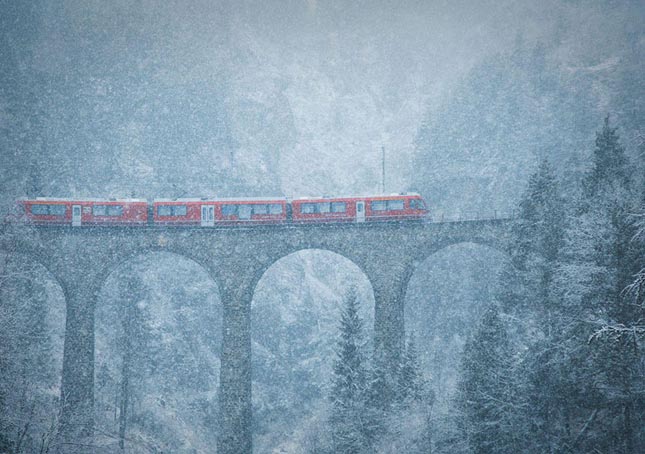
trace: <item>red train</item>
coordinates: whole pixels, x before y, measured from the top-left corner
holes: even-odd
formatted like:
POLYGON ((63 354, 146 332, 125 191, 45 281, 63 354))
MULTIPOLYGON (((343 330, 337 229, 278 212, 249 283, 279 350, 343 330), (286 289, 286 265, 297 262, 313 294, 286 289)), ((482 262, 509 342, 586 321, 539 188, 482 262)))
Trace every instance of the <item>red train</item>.
POLYGON ((280 198, 202 198, 156 199, 151 203, 142 199, 65 199, 47 198, 23 199, 18 201, 19 219, 24 222, 39 225, 103 226, 114 225, 137 226, 150 224, 168 226, 199 226, 203 227, 270 224, 301 224, 400 221, 422 220, 429 214, 425 204, 419 193, 400 194, 357 197, 305 197, 296 199, 280 198))

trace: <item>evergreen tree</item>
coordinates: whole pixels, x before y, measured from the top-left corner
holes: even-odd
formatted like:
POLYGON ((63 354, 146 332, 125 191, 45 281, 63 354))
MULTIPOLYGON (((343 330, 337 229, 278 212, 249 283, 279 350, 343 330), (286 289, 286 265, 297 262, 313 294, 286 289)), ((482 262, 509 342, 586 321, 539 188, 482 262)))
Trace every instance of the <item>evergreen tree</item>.
POLYGON ((413 336, 411 334, 402 354, 401 363, 398 369, 396 395, 391 408, 387 409, 382 409, 377 413, 383 426, 381 430, 377 441, 378 451, 383 452, 427 453, 431 446, 432 434, 431 412, 435 397, 423 379, 419 362, 418 354, 413 336))
POLYGON ((511 264, 501 277, 502 289, 499 296, 505 310, 514 319, 514 336, 522 346, 523 355, 514 380, 515 394, 522 397, 517 408, 528 410, 515 413, 526 431, 528 446, 537 452, 551 452, 561 436, 561 402, 563 389, 560 382, 559 356, 557 351, 559 326, 562 319, 557 302, 551 294, 555 271, 564 245, 565 219, 565 206, 555 173, 548 161, 543 161, 529 180, 528 186, 519 204, 519 219, 514 227, 511 242, 511 264))
POLYGON ((388 427, 387 422, 392 410, 392 406, 395 401, 397 384, 394 380, 389 368, 390 364, 389 360, 383 349, 374 348, 369 369, 365 399, 365 410, 364 408, 365 419, 364 432, 366 437, 366 441, 372 446, 378 443, 379 440, 383 438, 388 427))
POLYGON ((56 399, 52 397, 50 391, 57 381, 52 354, 52 341, 48 331, 46 289, 35 277, 34 269, 29 268, 17 257, 5 257, 0 267, 0 305, 3 309, 0 313, 0 413, 0 446, 4 446, 8 452, 29 452, 35 449, 41 439, 45 440, 47 430, 55 411, 56 399))
POLYGON ((411 403, 417 403, 422 401, 426 397, 421 369, 419 362, 418 355, 413 335, 410 335, 404 352, 403 352, 401 364, 399 370, 397 400, 400 405, 407 406, 411 403))
POLYGON ((456 397, 457 407, 461 414, 460 425, 462 436, 468 440, 468 444, 475 454, 514 452, 522 451, 517 443, 515 411, 517 404, 513 391, 512 355, 507 332, 496 305, 492 305, 485 313, 474 336, 466 343, 461 365, 461 376, 456 397))
POLYGON ((549 291, 553 277, 554 269, 562 247, 565 228, 564 219, 565 208, 556 176, 549 162, 544 160, 529 180, 528 186, 519 204, 520 209, 518 219, 512 229, 511 246, 511 263, 502 276, 502 291, 499 296, 505 312, 530 311, 531 315, 539 317, 542 329, 549 330, 550 309, 549 291))
POLYGON ((363 333, 363 323, 358 313, 358 299, 355 288, 351 288, 345 297, 344 306, 341 316, 337 355, 333 368, 331 399, 332 404, 330 422, 333 443, 335 452, 352 453, 364 452, 366 447, 365 412, 365 397, 367 385, 367 373, 364 354, 363 333))
POLYGON ((598 132, 590 170, 584 180, 582 197, 572 214, 566 234, 566 241, 557 278, 553 286, 553 296, 558 299, 562 309, 560 319, 564 322, 558 336, 557 345, 563 356, 559 373, 563 380, 561 403, 567 424, 563 443, 571 450, 584 450, 598 449, 602 451, 636 452, 634 416, 640 392, 638 366, 643 357, 637 343, 627 336, 602 336, 607 326, 625 326, 635 319, 638 308, 625 297, 624 290, 638 270, 642 250, 632 241, 636 233, 636 227, 629 217, 640 194, 631 187, 633 176, 616 128, 611 127, 607 116, 602 130, 598 132), (571 433, 570 426, 583 427, 576 433, 571 433))
POLYGON ((593 199, 599 195, 611 198, 612 195, 618 196, 620 192, 628 189, 631 180, 628 170, 628 164, 624 149, 620 143, 617 127, 611 128, 609 114, 605 118, 602 130, 596 134, 595 146, 592 157, 592 169, 583 182, 583 186, 587 199, 595 205, 599 200, 593 199))

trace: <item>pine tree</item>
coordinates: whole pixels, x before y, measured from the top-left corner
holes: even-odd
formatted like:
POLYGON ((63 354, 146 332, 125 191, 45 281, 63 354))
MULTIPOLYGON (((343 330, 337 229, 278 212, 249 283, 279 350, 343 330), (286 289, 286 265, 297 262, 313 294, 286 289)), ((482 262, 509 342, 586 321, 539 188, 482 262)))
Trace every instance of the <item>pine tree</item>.
POLYGON ((552 292, 562 306, 561 319, 567 323, 562 324, 558 345, 563 357, 559 375, 563 377, 562 404, 566 419, 571 425, 583 427, 576 435, 565 429, 566 447, 575 450, 605 450, 618 449, 622 452, 634 452, 635 441, 633 417, 639 389, 634 380, 639 374, 636 367, 643 360, 637 344, 623 335, 616 337, 598 335, 606 332, 603 327, 614 325, 624 325, 635 318, 637 307, 625 298, 624 290, 638 270, 638 258, 643 253, 632 241, 637 229, 629 217, 640 194, 631 187, 633 176, 616 128, 610 126, 608 116, 601 131, 597 133, 590 170, 583 182, 582 198, 574 210, 566 234, 566 244, 552 292))
POLYGON ((380 410, 379 414, 384 425, 378 438, 378 452, 385 452, 427 453, 431 447, 432 433, 431 413, 434 400, 434 396, 424 380, 413 335, 410 335, 401 358, 401 363, 398 369, 396 394, 395 399, 389 411, 380 410))
POLYGON ((46 294, 45 287, 35 279, 34 270, 27 267, 16 257, 5 257, 6 261, 0 270, 0 302, 3 310, 0 316, 0 406, 0 445, 9 446, 8 451, 15 452, 27 452, 31 450, 45 430, 55 403, 51 396, 50 390, 57 380, 53 367, 51 338, 48 332, 46 294))
POLYGON ((595 147, 592 157, 592 169, 583 182, 583 187, 585 191, 585 195, 593 204, 597 204, 598 200, 591 200, 600 195, 611 198, 612 195, 617 196, 629 187, 631 179, 628 170, 628 163, 624 148, 621 146, 617 127, 611 127, 609 114, 605 118, 603 128, 596 136, 595 147))
POLYGON ((528 186, 520 202, 519 217, 512 230, 511 247, 511 262, 502 276, 503 289, 499 296, 505 312, 528 311, 541 320, 541 329, 547 330, 550 317, 549 291, 553 277, 554 269, 562 247, 565 228, 564 219, 565 208, 556 176, 549 162, 545 160, 541 163, 536 172, 530 177, 528 186))
POLYGON ((456 397, 457 408, 461 412, 460 425, 462 436, 467 438, 469 446, 475 454, 482 454, 502 452, 520 452, 517 442, 515 411, 517 403, 514 397, 512 380, 513 374, 511 349, 506 328, 500 317, 497 305, 492 305, 485 313, 474 336, 466 343, 461 366, 461 376, 456 397))
POLYGON ((341 314, 337 355, 333 368, 331 399, 332 404, 330 422, 333 443, 335 452, 352 453, 364 452, 366 446, 365 413, 365 398, 367 386, 367 373, 364 354, 363 333, 363 323, 358 313, 358 299, 355 288, 351 288, 344 300, 344 308, 341 314))
POLYGON ((548 161, 543 161, 529 180, 528 186, 519 204, 520 210, 519 218, 513 230, 511 253, 511 267, 501 276, 504 293, 499 294, 506 312, 513 316, 516 341, 523 345, 523 356, 514 381, 515 394, 522 397, 518 407, 529 410, 516 413, 527 433, 528 446, 537 451, 552 451, 554 442, 560 438, 562 389, 559 382, 559 363, 561 359, 556 348, 561 316, 557 302, 551 294, 555 271, 564 245, 565 219, 565 205, 560 191, 558 179, 548 161))
POLYGON ((374 348, 372 353, 371 362, 368 372, 365 400, 365 407, 364 411, 365 419, 364 431, 367 443, 371 446, 376 445, 386 434, 388 427, 387 421, 391 413, 393 404, 396 398, 396 383, 389 369, 390 363, 383 349, 374 348))
POLYGON ((407 406, 411 403, 419 403, 426 397, 422 374, 417 351, 413 335, 410 335, 404 352, 403 353, 398 378, 397 400, 400 406, 407 406))

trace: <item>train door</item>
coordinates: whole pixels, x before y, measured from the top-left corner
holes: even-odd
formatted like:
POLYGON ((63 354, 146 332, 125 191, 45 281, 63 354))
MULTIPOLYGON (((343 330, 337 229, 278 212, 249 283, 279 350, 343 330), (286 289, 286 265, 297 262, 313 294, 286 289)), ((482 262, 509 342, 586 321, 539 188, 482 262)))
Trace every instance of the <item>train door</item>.
POLYGON ((72 226, 81 226, 81 205, 73 205, 72 208, 72 226))
POLYGON ((365 222, 365 202, 363 201, 357 201, 356 204, 356 222, 365 222))
POLYGON ((201 226, 207 227, 214 226, 214 205, 201 205, 201 226))

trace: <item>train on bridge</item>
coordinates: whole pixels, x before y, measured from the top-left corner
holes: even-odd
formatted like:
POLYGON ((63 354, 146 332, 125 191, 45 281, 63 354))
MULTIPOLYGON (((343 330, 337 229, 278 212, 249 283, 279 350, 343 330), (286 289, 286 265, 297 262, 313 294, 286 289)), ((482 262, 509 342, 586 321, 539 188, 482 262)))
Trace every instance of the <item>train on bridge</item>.
POLYGON ((17 212, 11 217, 11 221, 44 226, 66 225, 75 227, 88 226, 144 226, 148 225, 171 226, 199 226, 203 227, 257 225, 346 223, 419 221, 428 217, 428 209, 422 197, 416 193, 346 197, 312 197, 290 198, 191 198, 155 199, 151 202, 144 199, 92 199, 46 198, 20 199, 17 203, 17 212))

